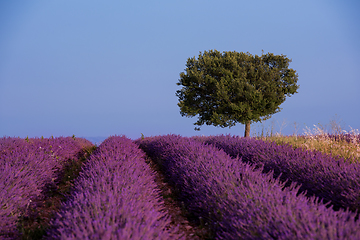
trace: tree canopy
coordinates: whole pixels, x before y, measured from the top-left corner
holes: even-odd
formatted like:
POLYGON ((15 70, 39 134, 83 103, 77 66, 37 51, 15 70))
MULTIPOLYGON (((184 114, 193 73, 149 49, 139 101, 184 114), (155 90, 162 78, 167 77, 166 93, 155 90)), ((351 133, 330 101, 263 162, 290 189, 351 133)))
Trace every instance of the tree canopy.
MULTIPOLYGON (((180 112, 182 116, 191 117, 198 115, 198 121, 193 124, 197 126, 210 125, 225 127, 231 127, 238 123, 245 124, 245 136, 249 136, 251 123, 261 121, 270 118, 272 114, 279 112, 282 108, 278 107, 285 101, 286 97, 296 93, 299 87, 297 84, 298 76, 295 70, 288 67, 291 60, 284 55, 275 55, 272 53, 263 54, 260 56, 247 53, 231 51, 225 51, 222 53, 216 50, 210 50, 203 53, 200 52, 198 58, 192 57, 187 60, 185 72, 181 72, 179 82, 176 84, 183 86, 181 90, 176 91, 176 95, 179 99, 180 112)), ((198 126, 194 130, 201 130, 198 126)))

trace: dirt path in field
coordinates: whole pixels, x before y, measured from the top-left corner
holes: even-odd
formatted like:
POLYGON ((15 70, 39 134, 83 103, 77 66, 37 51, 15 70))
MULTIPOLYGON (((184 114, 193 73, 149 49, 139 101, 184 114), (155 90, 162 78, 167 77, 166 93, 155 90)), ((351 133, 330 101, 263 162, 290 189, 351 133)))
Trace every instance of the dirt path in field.
MULTIPOLYGON (((46 234, 47 229, 50 227, 50 221, 54 215, 58 212, 61 207, 61 205, 70 195, 69 191, 74 181, 78 176, 84 162, 89 158, 90 154, 89 153, 84 155, 81 159, 73 160, 70 165, 65 168, 64 173, 60 174, 58 178, 51 184, 47 185, 46 189, 44 189, 44 197, 34 200, 23 213, 21 218, 18 223, 19 228, 17 229, 22 233, 16 232, 9 234, 10 239, 42 239, 46 234)), ((176 200, 172 188, 168 183, 156 164, 150 158, 146 158, 146 162, 154 172, 155 176, 155 181, 160 191, 161 196, 163 197, 165 210, 171 218, 171 222, 169 228, 173 228, 178 227, 180 233, 184 235, 187 240, 209 239, 206 229, 190 222, 186 216, 186 211, 184 206, 176 200)))
POLYGON ((164 176, 159 169, 156 163, 148 157, 146 161, 155 173, 155 181, 159 187, 164 200, 165 209, 171 217, 171 226, 169 227, 174 227, 178 226, 181 233, 184 233, 187 240, 208 239, 208 234, 206 229, 199 226, 195 224, 190 222, 186 216, 186 211, 183 205, 174 199, 176 198, 173 193, 173 189, 167 182, 164 176))
POLYGON ((59 172, 57 178, 53 181, 47 184, 43 190, 43 196, 32 201, 23 212, 21 217, 18 220, 18 231, 13 233, 12 239, 41 239, 45 236, 47 231, 50 226, 50 221, 60 209, 62 205, 70 196, 70 189, 73 185, 74 181, 79 175, 79 173, 83 164, 90 156, 94 148, 93 149, 85 152, 77 159, 70 159, 66 162, 63 171, 59 172))

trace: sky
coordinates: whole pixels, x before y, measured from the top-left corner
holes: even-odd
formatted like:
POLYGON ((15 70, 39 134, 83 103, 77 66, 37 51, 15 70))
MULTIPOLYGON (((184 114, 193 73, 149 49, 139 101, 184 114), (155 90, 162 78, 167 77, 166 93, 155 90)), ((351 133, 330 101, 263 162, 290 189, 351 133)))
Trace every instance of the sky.
POLYGON ((175 92, 182 87, 177 85, 180 73, 185 71, 187 59, 209 50, 246 52, 261 55, 262 51, 286 56, 292 60, 289 67, 297 71, 300 88, 280 106, 282 110, 263 123, 252 123, 252 134, 271 129, 286 135, 303 134, 306 128, 313 129, 314 125, 326 127, 332 121, 341 125, 344 130, 360 129, 360 13, 360 1, 308 0, 299 1, 279 0, 268 1, 262 0, 247 1, 237 0, 172 0, 97 1, 93 0, 33 0, 0 1, 0 136, 23 137, 77 136, 93 140, 115 135, 124 135, 132 139, 147 136, 178 134, 183 136, 229 134, 244 136, 244 125, 238 124, 230 129, 204 125, 200 131, 193 131, 198 117, 191 118, 181 117, 175 92))

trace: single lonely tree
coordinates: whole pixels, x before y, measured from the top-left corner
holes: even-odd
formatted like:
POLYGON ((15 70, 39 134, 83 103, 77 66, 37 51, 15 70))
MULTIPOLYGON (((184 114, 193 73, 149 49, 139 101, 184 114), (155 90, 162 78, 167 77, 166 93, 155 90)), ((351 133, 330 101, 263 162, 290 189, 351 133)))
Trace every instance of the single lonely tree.
MULTIPOLYGON (((298 76, 295 70, 288 67, 291 60, 284 55, 275 55, 271 53, 263 54, 261 56, 240 52, 230 51, 222 53, 216 50, 209 50, 199 54, 198 59, 194 57, 187 60, 185 72, 180 73, 180 78, 177 84, 183 86, 181 90, 176 91, 176 95, 179 99, 180 112, 182 116, 191 117, 198 115, 198 121, 193 125, 200 126, 205 124, 223 127, 231 127, 238 123, 245 124, 245 137, 250 136, 250 125, 251 123, 269 119, 271 115, 280 111, 280 105, 285 101, 286 97, 296 93, 299 87, 297 84, 298 76)), ((194 130, 201 130, 198 126, 194 130)))

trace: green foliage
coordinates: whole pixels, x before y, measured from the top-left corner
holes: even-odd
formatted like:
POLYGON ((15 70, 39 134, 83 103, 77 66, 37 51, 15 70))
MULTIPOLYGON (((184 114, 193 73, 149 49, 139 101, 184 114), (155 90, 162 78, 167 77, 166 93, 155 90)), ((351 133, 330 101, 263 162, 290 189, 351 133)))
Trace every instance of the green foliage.
POLYGON ((240 52, 220 52, 216 50, 210 50, 199 54, 198 59, 194 57, 187 60, 185 72, 181 72, 179 81, 176 85, 183 85, 182 89, 177 91, 176 95, 179 99, 180 112, 182 116, 191 117, 199 115, 198 121, 194 125, 200 126, 205 124, 223 127, 232 127, 237 123, 248 124, 261 121, 270 118, 272 114, 279 112, 281 110, 279 106, 284 102, 286 97, 296 93, 299 87, 297 84, 298 76, 295 70, 288 68, 291 60, 283 55, 275 55, 271 53, 263 54, 261 56, 240 52))

